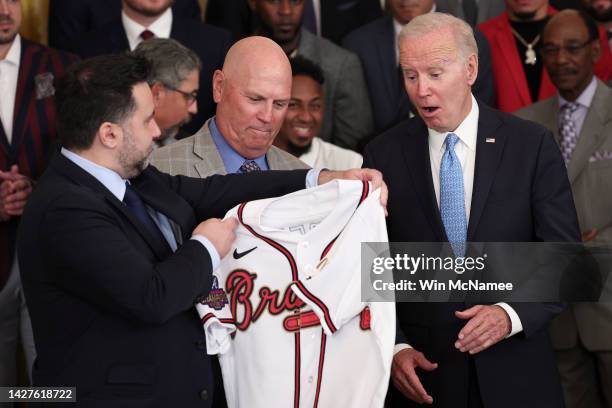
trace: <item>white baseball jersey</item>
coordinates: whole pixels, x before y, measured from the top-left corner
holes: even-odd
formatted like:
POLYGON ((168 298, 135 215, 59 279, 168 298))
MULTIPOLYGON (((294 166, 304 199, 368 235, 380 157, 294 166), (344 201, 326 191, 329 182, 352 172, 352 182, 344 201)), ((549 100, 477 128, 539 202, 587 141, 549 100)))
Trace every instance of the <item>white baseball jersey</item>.
POLYGON ((282 197, 244 203, 229 211, 226 216, 235 216, 240 221, 233 250, 222 261, 215 273, 213 288, 208 298, 196 306, 205 328, 208 354, 219 354, 228 406, 232 408, 382 407, 388 384, 395 337, 395 305, 391 302, 361 302, 361 242, 373 241, 384 242, 388 240, 379 189, 370 195, 368 182, 337 180, 318 187, 299 191, 282 197))

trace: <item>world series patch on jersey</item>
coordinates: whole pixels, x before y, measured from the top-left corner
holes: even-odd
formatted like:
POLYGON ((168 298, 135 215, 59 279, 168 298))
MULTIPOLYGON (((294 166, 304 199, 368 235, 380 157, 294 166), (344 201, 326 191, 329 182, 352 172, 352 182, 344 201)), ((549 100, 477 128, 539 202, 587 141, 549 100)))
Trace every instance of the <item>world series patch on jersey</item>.
POLYGON ((207 299, 196 305, 204 326, 208 354, 219 354, 228 408, 347 407, 383 407, 388 384, 395 337, 395 306, 393 302, 362 302, 361 297, 361 242, 388 242, 383 209, 380 203, 380 189, 370 193, 369 182, 336 180, 319 187, 303 190, 281 197, 244 203, 229 211, 226 217, 235 216, 239 221, 234 246, 215 272, 213 287, 207 299))

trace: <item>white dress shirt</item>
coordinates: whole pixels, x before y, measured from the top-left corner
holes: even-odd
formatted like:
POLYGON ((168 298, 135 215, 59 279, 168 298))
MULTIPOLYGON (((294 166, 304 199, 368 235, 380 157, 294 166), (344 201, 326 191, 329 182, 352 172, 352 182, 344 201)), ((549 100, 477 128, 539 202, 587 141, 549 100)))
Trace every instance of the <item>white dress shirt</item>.
MULTIPOLYGON (((579 97, 574 101, 578 106, 571 116, 574 122, 577 136, 579 136, 587 114, 590 107, 597 88, 597 81, 594 75, 592 80, 579 97)), ((561 109, 565 104, 570 102, 559 95, 559 108, 561 109)), ((559 115, 559 124, 561 120, 561 115, 559 115)))
POLYGON ((158 38, 170 38, 173 18, 172 9, 168 8, 164 13, 160 15, 158 19, 153 22, 149 27, 145 27, 136 22, 129 17, 122 10, 122 23, 125 30, 129 45, 130 50, 134 50, 142 40, 140 36, 144 30, 149 30, 158 38))
MULTIPOLYGON (((479 113, 478 104, 472 94, 472 106, 470 111, 461 124, 452 132, 458 136, 458 140, 455 146, 455 152, 460 162, 463 175, 464 185, 464 195, 466 214, 466 219, 469 221, 473 188, 479 113)), ((438 208, 440 204, 440 184, 439 177, 441 161, 446 148, 445 141, 446 137, 449 132, 441 133, 432 129, 428 129, 428 140, 432 177, 438 208)), ((497 305, 503 308, 510 318, 511 324, 511 330, 507 337, 512 336, 522 331, 523 327, 520 318, 514 309, 506 303, 497 303, 497 305)), ((397 344, 395 347, 395 353, 410 346, 406 344, 397 344)))
POLYGON ((314 33, 318 36, 321 36, 321 13, 320 0, 312 0, 315 17, 316 25, 316 31, 318 32, 314 33))
POLYGON ((318 137, 314 137, 310 149, 298 158, 312 168, 325 168, 331 170, 336 170, 340 171, 355 168, 361 168, 363 161, 363 157, 359 154, 353 151, 339 147, 323 140, 318 137))
POLYGON ((21 42, 20 35, 17 34, 5 58, 0 61, 0 95, 3 95, 0 99, 0 119, 9 143, 11 143, 12 139, 14 108, 20 63, 21 51, 21 42))

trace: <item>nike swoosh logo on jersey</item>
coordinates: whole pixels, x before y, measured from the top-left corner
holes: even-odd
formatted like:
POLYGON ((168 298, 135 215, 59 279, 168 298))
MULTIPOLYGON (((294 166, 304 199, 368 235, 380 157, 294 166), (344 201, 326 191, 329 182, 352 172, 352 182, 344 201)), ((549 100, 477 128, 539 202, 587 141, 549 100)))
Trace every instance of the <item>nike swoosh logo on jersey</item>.
POLYGON ((237 249, 234 250, 233 255, 234 259, 239 259, 245 256, 256 249, 257 249, 257 246, 243 252, 238 252, 237 249))

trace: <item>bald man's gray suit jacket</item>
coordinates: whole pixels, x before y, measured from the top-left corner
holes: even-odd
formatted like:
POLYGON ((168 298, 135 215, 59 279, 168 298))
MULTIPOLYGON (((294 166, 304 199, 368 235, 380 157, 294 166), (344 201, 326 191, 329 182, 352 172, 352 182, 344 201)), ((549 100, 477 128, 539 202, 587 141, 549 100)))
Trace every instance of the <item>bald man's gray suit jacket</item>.
MULTIPOLYGON (((215 174, 226 174, 223 161, 212 138, 209 128, 210 118, 198 132, 191 136, 164 147, 155 150, 150 157, 150 163, 161 171, 174 175, 183 175, 203 178, 215 174)), ((287 152, 272 146, 266 154, 266 159, 270 170, 282 170, 306 169, 310 167, 287 152)))

